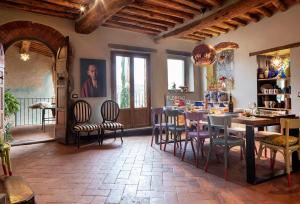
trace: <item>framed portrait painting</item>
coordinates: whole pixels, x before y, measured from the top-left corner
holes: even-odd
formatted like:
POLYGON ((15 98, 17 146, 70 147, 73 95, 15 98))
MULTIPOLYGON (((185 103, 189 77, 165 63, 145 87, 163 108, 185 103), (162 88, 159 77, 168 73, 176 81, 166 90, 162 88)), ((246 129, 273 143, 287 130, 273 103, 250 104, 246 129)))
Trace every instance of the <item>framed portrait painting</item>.
POLYGON ((81 83, 80 90, 80 97, 106 97, 107 93, 106 80, 106 62, 105 60, 93 59, 82 59, 84 58, 80 59, 80 85, 81 83))

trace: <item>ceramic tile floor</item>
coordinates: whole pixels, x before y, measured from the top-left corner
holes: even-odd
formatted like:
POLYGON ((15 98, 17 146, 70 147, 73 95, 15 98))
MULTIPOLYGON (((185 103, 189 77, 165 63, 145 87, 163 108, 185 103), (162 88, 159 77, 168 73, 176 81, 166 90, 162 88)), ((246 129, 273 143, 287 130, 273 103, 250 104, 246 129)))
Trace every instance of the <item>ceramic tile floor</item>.
MULTIPOLYGON (((49 143, 12 147, 12 155, 14 174, 22 176, 28 181, 35 192, 38 204, 51 203, 88 203, 99 204, 103 203, 166 204, 187 204, 202 203, 209 204, 226 203, 230 204, 241 203, 267 203, 271 204, 282 203, 300 203, 300 173, 293 174, 293 186, 288 189, 286 179, 282 177, 263 184, 252 186, 245 183, 245 164, 239 161, 239 151, 231 153, 231 160, 229 172, 229 180, 225 181, 222 176, 223 168, 223 162, 216 162, 214 157, 210 163, 209 174, 197 168, 192 165, 192 154, 190 150, 187 154, 187 161, 183 162, 172 154, 172 145, 168 145, 167 152, 160 151, 158 146, 150 147, 150 136, 141 136, 139 137, 126 137, 121 147, 120 141, 106 140, 101 148, 96 143, 83 147, 77 152, 74 147, 54 143, 49 143)), ((260 167, 267 169, 268 165, 260 167)), ((203 167, 203 160, 199 166, 203 167)))

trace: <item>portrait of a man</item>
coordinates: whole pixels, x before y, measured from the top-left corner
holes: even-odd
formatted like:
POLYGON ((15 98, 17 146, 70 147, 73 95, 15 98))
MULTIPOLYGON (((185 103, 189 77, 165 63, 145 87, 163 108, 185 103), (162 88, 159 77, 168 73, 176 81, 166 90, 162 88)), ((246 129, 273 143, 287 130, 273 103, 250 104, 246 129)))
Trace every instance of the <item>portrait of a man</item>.
POLYGON ((81 87, 80 96, 83 97, 105 97, 106 95, 106 69, 105 64, 106 66, 105 60, 89 59, 80 59, 81 75, 81 87))

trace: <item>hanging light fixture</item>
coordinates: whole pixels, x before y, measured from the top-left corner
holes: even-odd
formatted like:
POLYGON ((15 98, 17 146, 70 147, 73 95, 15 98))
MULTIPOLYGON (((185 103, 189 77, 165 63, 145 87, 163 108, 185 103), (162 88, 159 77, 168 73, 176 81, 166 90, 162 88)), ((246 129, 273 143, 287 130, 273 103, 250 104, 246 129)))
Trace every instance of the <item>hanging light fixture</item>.
POLYGON ((27 53, 21 53, 20 55, 20 59, 26 62, 27 61, 30 59, 30 55, 27 53))
MULTIPOLYGON (((192 53, 192 60, 195 65, 203 66, 204 65, 210 65, 214 63, 217 59, 217 53, 219 53, 225 50, 227 50, 239 48, 239 46, 237 43, 231 42, 221 42, 213 47, 213 46, 205 44, 201 44, 195 47, 192 53)), ((225 58, 224 56, 220 56, 220 59, 217 60, 224 60, 225 58)))
POLYGON ((216 52, 213 46, 205 44, 201 44, 197 46, 196 46, 193 51, 192 54, 192 60, 194 64, 199 66, 204 65, 210 65, 214 63, 216 58, 216 52))
POLYGON ((274 56, 271 60, 271 65, 277 69, 281 67, 283 64, 283 60, 278 54, 277 52, 276 56, 274 56))
POLYGON ((26 62, 27 61, 30 59, 29 51, 31 43, 32 42, 28 40, 24 40, 22 41, 21 41, 20 54, 20 59, 26 62))

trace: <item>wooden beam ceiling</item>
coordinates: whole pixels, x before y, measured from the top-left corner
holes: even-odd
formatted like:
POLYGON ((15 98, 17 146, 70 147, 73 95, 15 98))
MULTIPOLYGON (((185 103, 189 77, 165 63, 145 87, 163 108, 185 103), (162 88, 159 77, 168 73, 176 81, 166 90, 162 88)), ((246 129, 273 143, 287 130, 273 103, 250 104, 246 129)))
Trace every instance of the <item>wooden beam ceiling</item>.
POLYGON ((174 24, 181 23, 182 23, 185 21, 181 18, 180 18, 164 14, 153 11, 147 11, 140 9, 129 7, 130 8, 125 8, 120 11, 129 14, 131 14, 139 16, 142 18, 146 17, 147 18, 153 19, 166 21, 174 24))
POLYGON ((92 32, 96 29, 113 15, 129 4, 134 2, 134 0, 103 0, 99 1, 96 1, 93 7, 89 10, 87 12, 84 16, 77 21, 76 20, 75 28, 76 32, 81 33, 87 34, 92 32))
POLYGON ((241 26, 245 26, 252 22, 258 22, 265 17, 270 17, 279 11, 284 11, 300 0, 237 0, 233 1, 219 0, 0 0, 0 6, 18 9, 31 12, 59 17, 75 20, 75 30, 80 33, 91 33, 100 26, 122 29, 153 35, 156 41, 171 37, 181 38, 200 41, 206 38, 214 37, 235 30, 241 26), (84 6, 85 12, 81 11, 84 6))
POLYGON ((13 3, 17 5, 23 5, 35 8, 45 9, 52 10, 57 12, 61 12, 74 14, 78 14, 80 13, 80 9, 66 8, 62 6, 57 5, 48 3, 38 0, 4 0, 7 2, 13 3))
POLYGON ((40 42, 36 41, 25 40, 23 41, 18 41, 13 45, 19 49, 20 49, 20 53, 25 53, 32 52, 40 54, 48 57, 52 57, 54 56, 51 50, 44 44, 40 42))
POLYGON ((75 18, 73 14, 66 13, 62 12, 58 12, 51 10, 47 9, 39 8, 23 5, 17 5, 10 2, 5 2, 7 3, 0 2, 0 6, 6 8, 11 8, 25 11, 33 13, 35 13, 57 17, 69 19, 73 19, 75 18))
POLYGON ((185 19, 191 19, 193 18, 193 14, 185 12, 178 12, 178 11, 171 8, 167 8, 155 5, 144 3, 142 4, 133 4, 128 6, 127 8, 134 8, 150 12, 154 12, 158 13, 175 17, 185 19))
POLYGON ((187 37, 191 34, 193 34, 198 31, 215 36, 219 35, 222 33, 226 33, 233 29, 237 29, 238 26, 246 26, 250 22, 258 22, 262 17, 267 16, 269 17, 273 15, 273 11, 264 6, 268 5, 273 4, 277 9, 282 11, 287 8, 284 2, 280 0, 242 0, 244 1, 239 1, 228 6, 204 18, 199 19, 187 24, 183 26, 179 26, 172 30, 166 32, 156 37, 155 40, 160 40, 165 38, 174 37, 187 37))

